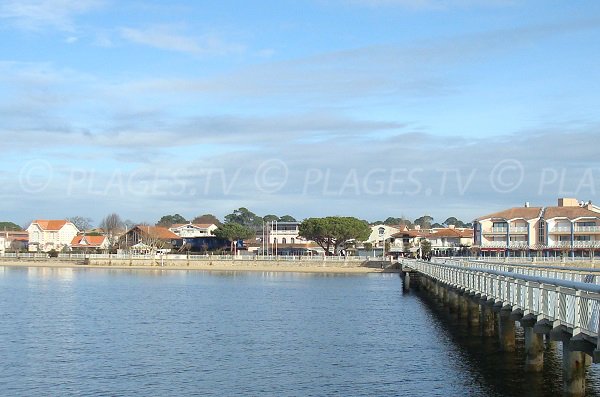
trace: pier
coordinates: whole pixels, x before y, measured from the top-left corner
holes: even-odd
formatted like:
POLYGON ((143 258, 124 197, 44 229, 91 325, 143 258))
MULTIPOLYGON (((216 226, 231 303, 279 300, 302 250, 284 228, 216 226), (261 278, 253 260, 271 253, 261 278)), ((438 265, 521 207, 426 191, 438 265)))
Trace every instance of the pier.
POLYGON ((568 395, 581 396, 585 395, 585 378, 586 366, 600 361, 599 319, 600 313, 600 269, 522 264, 509 264, 464 260, 437 259, 431 262, 403 259, 400 263, 404 290, 418 289, 442 303, 449 311, 465 317, 469 326, 480 327, 481 334, 487 336, 497 335, 499 349, 509 352, 515 350, 515 326, 517 321, 524 330, 526 359, 525 370, 533 372, 542 371, 544 364, 544 341, 557 341, 562 343, 562 367, 564 392, 568 395))

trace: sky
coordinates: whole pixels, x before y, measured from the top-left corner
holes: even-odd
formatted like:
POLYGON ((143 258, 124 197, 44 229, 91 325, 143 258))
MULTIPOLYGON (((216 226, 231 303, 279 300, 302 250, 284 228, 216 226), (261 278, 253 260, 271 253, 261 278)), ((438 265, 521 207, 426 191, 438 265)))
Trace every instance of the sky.
POLYGON ((600 1, 459 0, 326 0, 228 1, 0 0, 0 219, 26 225, 32 220, 85 216, 97 223, 112 212, 135 222, 156 222, 162 215, 178 213, 189 219, 208 212, 221 217, 242 206, 260 215, 290 214, 298 219, 333 215, 354 216, 372 221, 401 216, 413 219, 428 213, 439 223, 451 216, 467 221, 505 208, 525 205, 555 205, 558 196, 596 201, 600 187, 600 1))

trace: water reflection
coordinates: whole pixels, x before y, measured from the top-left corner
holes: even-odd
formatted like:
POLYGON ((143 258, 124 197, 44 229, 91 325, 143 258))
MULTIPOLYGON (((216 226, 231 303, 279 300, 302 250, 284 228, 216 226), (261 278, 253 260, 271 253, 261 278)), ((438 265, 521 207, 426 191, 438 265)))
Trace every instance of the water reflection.
MULTIPOLYGON (((498 336, 483 336, 481 326, 473 327, 469 325, 466 317, 459 318, 456 313, 450 313, 447 307, 436 301, 429 294, 422 292, 415 292, 423 304, 423 308, 429 312, 433 327, 442 329, 449 342, 453 343, 461 353, 460 357, 456 357, 456 365, 462 367, 465 374, 472 376, 474 381, 483 382, 488 385, 494 396, 521 396, 526 395, 535 397, 539 396, 562 395, 562 346, 560 342, 546 342, 545 358, 543 371, 539 373, 525 373, 524 329, 516 321, 516 350, 512 352, 505 352, 500 349, 498 336)), ((597 389, 596 368, 591 367, 588 376, 586 392, 586 396, 600 396, 597 389)))

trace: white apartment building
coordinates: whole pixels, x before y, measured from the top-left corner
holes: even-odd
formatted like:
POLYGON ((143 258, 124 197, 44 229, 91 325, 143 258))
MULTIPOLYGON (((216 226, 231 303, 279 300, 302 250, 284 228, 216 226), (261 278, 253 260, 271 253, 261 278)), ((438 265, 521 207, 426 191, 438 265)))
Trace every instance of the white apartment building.
POLYGON ((589 202, 581 202, 573 198, 559 198, 557 206, 541 207, 530 207, 528 203, 523 207, 512 208, 481 217, 474 221, 474 245, 483 252, 495 251, 507 255, 516 255, 521 256, 527 254, 542 255, 547 256, 568 253, 572 255, 581 255, 592 252, 600 251, 600 208, 589 202))

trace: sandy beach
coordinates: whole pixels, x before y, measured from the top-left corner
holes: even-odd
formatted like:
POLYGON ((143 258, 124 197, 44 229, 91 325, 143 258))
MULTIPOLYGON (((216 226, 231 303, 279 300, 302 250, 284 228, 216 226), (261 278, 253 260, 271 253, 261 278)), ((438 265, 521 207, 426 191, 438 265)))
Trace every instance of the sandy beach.
POLYGON ((159 263, 152 264, 148 261, 129 264, 122 263, 110 264, 81 264, 71 261, 51 260, 5 260, 0 260, 0 266, 21 267, 75 268, 104 269, 118 269, 175 270, 222 271, 280 272, 325 273, 344 273, 353 274, 380 273, 385 271, 384 269, 364 267, 354 263, 347 264, 331 262, 273 262, 269 263, 250 261, 229 261, 225 260, 215 261, 190 262, 189 267, 185 261, 181 263, 167 263, 163 265, 159 263))

